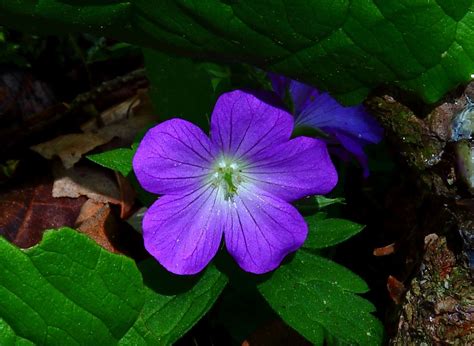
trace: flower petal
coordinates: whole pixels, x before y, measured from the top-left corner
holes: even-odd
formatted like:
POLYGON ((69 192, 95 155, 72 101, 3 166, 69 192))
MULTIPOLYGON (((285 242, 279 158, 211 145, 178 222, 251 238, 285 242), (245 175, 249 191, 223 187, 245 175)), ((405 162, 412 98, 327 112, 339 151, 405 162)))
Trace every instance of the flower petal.
POLYGON ((289 85, 289 91, 293 101, 294 109, 295 114, 299 114, 321 94, 313 87, 303 83, 296 81, 292 80, 289 85))
POLYGON ((379 124, 367 113, 362 105, 350 107, 345 107, 341 105, 327 93, 321 93, 300 112, 296 117, 296 126, 308 126, 318 128, 324 130, 330 129, 339 131, 370 143, 377 143, 381 141, 383 131, 379 124))
POLYGON ((282 99, 280 100, 285 100, 287 95, 287 91, 289 92, 292 100, 294 114, 299 114, 315 97, 319 95, 318 90, 311 86, 291 79, 287 77, 270 72, 268 76, 272 85, 273 91, 282 99))
POLYGON ((307 226, 303 218, 295 208, 288 203, 261 190, 241 188, 234 199, 235 203, 231 204, 228 221, 225 231, 225 241, 228 250, 243 270, 258 274, 265 273, 275 269, 288 254, 298 249, 303 243, 307 235, 307 226))
POLYGON ((345 133, 340 133, 336 131, 333 135, 334 135, 345 149, 349 152, 354 155, 361 165, 363 170, 363 175, 366 179, 369 175, 368 159, 363 149, 364 143, 356 138, 343 134, 345 133))
POLYGON ((285 99, 286 92, 290 84, 291 81, 292 80, 282 75, 277 74, 272 72, 270 72, 266 75, 268 75, 274 91, 282 100, 285 99))
POLYGON ((271 146, 282 143, 290 138, 293 128, 293 118, 289 113, 282 109, 263 101, 252 94, 244 91, 237 90, 229 93, 223 94, 218 100, 213 111, 211 119, 211 141, 225 154, 230 155, 237 159, 244 158, 248 156, 262 151, 271 146))
POLYGON ((164 122, 149 130, 141 142, 133 159, 133 168, 140 183, 146 190, 158 194, 178 194, 199 185, 210 172, 212 157, 210 140, 198 127, 189 122, 178 119, 173 119, 164 122))
POLYGON ((331 160, 324 142, 320 140, 306 137, 298 137, 286 143, 275 146, 266 150, 259 155, 252 158, 252 163, 243 169, 243 173, 249 180, 260 188, 286 201, 292 201, 309 195, 318 194, 325 194, 331 191, 335 186, 337 182, 337 172, 331 160))
POLYGON ((225 223, 226 209, 223 205, 217 190, 211 184, 200 188, 186 195, 165 195, 152 205, 145 215, 143 222, 143 233, 146 250, 154 257, 168 270, 176 274, 195 274, 202 270, 216 254, 220 244, 225 223))

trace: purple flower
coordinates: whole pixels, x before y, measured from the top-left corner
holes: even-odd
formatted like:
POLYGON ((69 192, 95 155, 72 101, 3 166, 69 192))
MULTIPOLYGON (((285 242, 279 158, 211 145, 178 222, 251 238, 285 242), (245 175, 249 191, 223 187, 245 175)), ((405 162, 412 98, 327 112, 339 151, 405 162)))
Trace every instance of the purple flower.
MULTIPOLYGON (((325 140, 330 143, 335 141, 341 144, 346 150, 357 158, 363 168, 365 177, 369 176, 368 160, 363 150, 364 145, 372 143, 374 144, 380 142, 382 138, 382 129, 375 119, 368 114, 362 105, 350 107, 345 107, 340 104, 327 93, 321 93, 315 88, 297 81, 271 73, 269 74, 274 91, 284 100, 288 94, 292 101, 296 127, 309 127, 321 130, 331 137, 325 140)), ((339 151, 338 154, 344 157, 344 153, 339 151)))
POLYGON ((205 135, 200 128, 184 120, 174 119, 166 121, 149 130, 140 144, 133 160, 133 166, 138 180, 147 191, 163 195, 148 209, 143 221, 143 232, 146 249, 168 270, 177 274, 193 274, 201 271, 216 254, 224 233, 227 250, 244 270, 255 273, 264 273, 275 269, 287 254, 296 250, 303 244, 307 234, 307 226, 303 218, 290 202, 308 195, 328 193, 337 183, 337 174, 328 154, 325 143, 305 136, 289 140, 293 130, 293 118, 288 112, 267 103, 249 93, 242 91, 235 91, 221 95, 212 112, 210 138, 205 135))

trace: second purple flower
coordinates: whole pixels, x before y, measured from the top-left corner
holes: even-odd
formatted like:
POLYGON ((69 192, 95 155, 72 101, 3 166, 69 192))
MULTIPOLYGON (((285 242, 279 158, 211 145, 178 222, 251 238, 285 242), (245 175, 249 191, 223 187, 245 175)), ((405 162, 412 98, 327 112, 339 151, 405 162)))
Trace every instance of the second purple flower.
MULTIPOLYGON (((363 148, 366 144, 375 144, 381 141, 383 131, 381 127, 373 117, 369 115, 362 105, 347 107, 341 105, 333 98, 328 93, 319 91, 315 88, 306 84, 285 77, 271 73, 269 75, 275 93, 284 101, 288 95, 292 103, 296 127, 308 127, 320 130, 328 135, 328 138, 324 140, 329 144, 338 143, 348 152, 354 156, 362 166, 365 178, 369 175, 368 160, 363 148)), ((335 149, 335 153, 344 158, 348 157, 343 151, 335 149)))
POLYGON ((210 139, 198 127, 184 120, 174 119, 162 123, 148 131, 141 143, 133 160, 133 166, 139 182, 146 190, 163 196, 149 208, 143 220, 143 231, 146 249, 166 268, 175 274, 193 274, 202 270, 215 255, 224 236, 227 249, 244 270, 255 273, 264 273, 275 269, 287 254, 296 250, 303 244, 307 234, 307 226, 303 218, 290 202, 308 195, 329 193, 337 183, 337 173, 329 157, 325 143, 320 140, 304 137, 289 140, 293 130, 293 117, 286 111, 267 103, 247 92, 235 91, 222 95, 218 100, 211 117, 210 139))

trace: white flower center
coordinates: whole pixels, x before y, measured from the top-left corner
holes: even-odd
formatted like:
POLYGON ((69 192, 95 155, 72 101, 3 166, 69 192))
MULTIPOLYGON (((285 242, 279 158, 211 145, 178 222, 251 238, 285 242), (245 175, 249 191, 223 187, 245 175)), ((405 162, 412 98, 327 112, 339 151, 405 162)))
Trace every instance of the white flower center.
POLYGON ((224 200, 232 200, 233 196, 237 193, 239 185, 243 182, 242 168, 242 164, 231 159, 224 158, 220 158, 215 164, 211 179, 213 185, 217 188, 221 188, 224 194, 224 200))

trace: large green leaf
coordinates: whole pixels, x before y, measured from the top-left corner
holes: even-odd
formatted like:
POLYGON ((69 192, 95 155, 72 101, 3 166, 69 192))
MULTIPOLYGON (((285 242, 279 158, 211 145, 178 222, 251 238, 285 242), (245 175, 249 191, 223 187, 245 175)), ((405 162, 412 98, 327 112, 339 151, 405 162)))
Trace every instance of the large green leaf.
POLYGON ((199 0, 131 0, 127 1, 75 0, 0 0, 0 23, 16 28, 54 34, 69 32, 89 32, 113 37, 151 48, 184 56, 225 61, 241 61, 306 81, 331 92, 347 103, 357 103, 374 87, 382 83, 395 84, 420 95, 429 102, 433 102, 459 83, 469 81, 474 70, 474 9, 472 0, 354 0, 288 0, 274 1, 252 0, 199 0))
POLYGON ((146 49, 144 51, 147 73, 151 82, 150 94, 155 109, 161 120, 166 120, 172 118, 183 118, 194 123, 204 129, 209 129, 209 118, 216 99, 210 75, 201 65, 188 58, 182 57, 173 57, 154 50, 146 49))
POLYGON ((27 340, 16 335, 12 328, 7 324, 4 320, 0 319, 0 344, 4 346, 21 346, 34 345, 31 341, 27 340))
POLYGON ((70 229, 46 232, 40 244, 27 250, 21 250, 8 242, 4 238, 0 238, 0 316, 18 336, 39 344, 114 344, 127 332, 136 320, 145 300, 143 294, 144 290, 139 272, 131 259, 109 253, 84 236, 70 229))
POLYGON ((171 275, 157 265, 155 260, 144 262, 141 268, 147 287, 145 294, 146 303, 139 317, 134 325, 121 341, 120 345, 168 345, 174 342, 194 325, 211 307, 224 288, 228 279, 212 265, 208 267, 202 277, 196 282, 191 282, 186 278, 171 275))
POLYGON ((64 228, 57 231, 47 231, 40 245, 26 250, 21 250, 0 237, 0 345, 24 345, 30 341, 39 345, 88 344, 110 345, 119 343, 123 345, 160 345, 173 343, 188 330, 208 311, 227 283, 227 278, 213 267, 209 267, 201 276, 172 278, 153 260, 146 261, 139 271, 132 259, 107 252, 85 236, 71 229, 64 228))
POLYGON ((371 313, 375 310, 374 306, 354 293, 365 293, 368 289, 364 281, 347 269, 327 259, 307 253, 299 250, 291 262, 283 265, 273 273, 270 279, 259 285, 259 290, 276 312, 291 326, 316 345, 322 345, 324 339, 333 338, 344 344, 375 345, 381 344, 382 338, 382 327, 380 323, 371 313))

